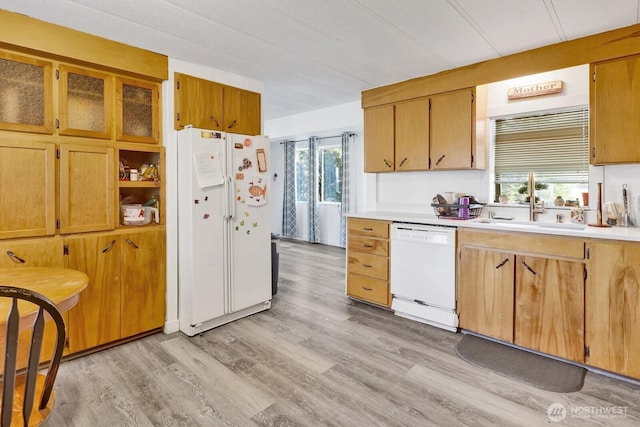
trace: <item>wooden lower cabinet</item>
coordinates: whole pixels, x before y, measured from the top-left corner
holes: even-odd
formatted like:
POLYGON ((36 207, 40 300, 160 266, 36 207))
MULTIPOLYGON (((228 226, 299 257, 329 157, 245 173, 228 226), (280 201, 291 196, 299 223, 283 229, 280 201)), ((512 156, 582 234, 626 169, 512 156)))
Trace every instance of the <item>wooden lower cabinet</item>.
MULTIPOLYGON (((47 267, 63 267, 63 241, 59 236, 24 240, 8 240, 0 241, 0 268, 47 267)), ((43 361, 49 360, 54 348, 56 338, 55 325, 53 321, 46 321, 45 330, 41 353, 43 361)), ((26 366, 32 330, 28 329, 20 333, 17 357, 19 367, 26 366)), ((4 360, 3 352, 0 352, 0 366, 3 366, 4 360)), ((68 313, 63 313, 64 322, 68 326, 68 313)), ((67 347, 64 354, 68 353, 67 347)))
POLYGON ((348 218, 347 268, 346 292, 349 296, 382 306, 391 307, 391 298, 389 284, 389 222, 356 218, 348 218))
POLYGON ((457 307, 459 315, 460 327, 472 331, 508 342, 514 342, 514 274, 515 256, 509 253, 486 249, 470 247, 462 247, 460 251, 458 275, 458 296, 457 307))
POLYGON ((458 257, 457 278, 458 288, 457 307, 461 328, 518 345, 578 362, 584 362, 585 347, 584 340, 584 293, 585 279, 584 244, 583 240, 533 234, 477 231, 461 229, 458 233, 458 257))
POLYGON ((165 233, 163 229, 154 231, 132 232, 122 235, 121 290, 121 337, 124 338, 154 329, 162 327, 165 321, 166 298, 166 290, 165 233))
POLYGON ((514 342, 518 345, 578 362, 584 362, 584 262, 579 262, 528 256, 516 256, 515 315, 514 342))
POLYGON ((65 239, 66 255, 66 267, 82 271, 89 275, 89 285, 82 295, 78 304, 69 311, 69 347, 72 354, 161 327, 164 323, 165 313, 165 229, 156 230, 115 233, 93 234, 69 237, 65 239))
POLYGON ((640 242, 605 242, 589 242, 588 247, 589 253, 586 298, 586 342, 588 349, 587 364, 620 374, 640 379, 640 242))
POLYGON ((63 267, 63 240, 58 236, 54 237, 49 237, 33 239, 7 240, 0 240, 0 268, 27 267, 63 267))

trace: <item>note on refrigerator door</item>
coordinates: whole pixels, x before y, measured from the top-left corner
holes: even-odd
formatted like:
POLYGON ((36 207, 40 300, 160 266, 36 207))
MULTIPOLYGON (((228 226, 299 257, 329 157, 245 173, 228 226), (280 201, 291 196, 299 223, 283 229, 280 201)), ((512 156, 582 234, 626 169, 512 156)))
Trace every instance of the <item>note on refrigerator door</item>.
POLYGON ((212 150, 207 152, 194 153, 194 165, 199 187, 203 188, 215 186, 223 184, 224 180, 222 166, 222 157, 219 150, 212 150))

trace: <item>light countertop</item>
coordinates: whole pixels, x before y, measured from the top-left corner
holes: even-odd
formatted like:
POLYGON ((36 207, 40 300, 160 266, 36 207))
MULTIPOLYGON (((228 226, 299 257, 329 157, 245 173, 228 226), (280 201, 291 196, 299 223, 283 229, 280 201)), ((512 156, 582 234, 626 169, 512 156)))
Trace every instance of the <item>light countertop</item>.
POLYGON ((514 231, 518 232, 602 239, 633 241, 640 242, 640 227, 595 227, 586 225, 582 228, 576 228, 580 225, 569 223, 555 223, 539 222, 490 220, 486 218, 463 220, 438 218, 438 216, 420 213, 409 213, 385 211, 368 211, 349 214, 349 217, 430 225, 435 225, 455 227, 462 227, 501 231, 514 231))

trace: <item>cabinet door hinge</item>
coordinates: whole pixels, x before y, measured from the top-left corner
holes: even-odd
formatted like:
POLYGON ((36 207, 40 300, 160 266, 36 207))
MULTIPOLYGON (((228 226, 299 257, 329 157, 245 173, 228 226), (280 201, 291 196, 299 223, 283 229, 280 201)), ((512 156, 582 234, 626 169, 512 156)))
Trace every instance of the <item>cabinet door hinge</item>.
POLYGON ((176 89, 179 90, 180 88, 180 81, 178 80, 176 80, 176 89))
POLYGON ((590 356, 590 346, 585 346, 584 351, 584 356, 587 358, 591 357, 590 356))
POLYGON ((56 228, 59 229, 60 229, 60 219, 56 219, 56 228))
POLYGON ((59 70, 57 69, 56 68, 55 75, 56 80, 59 80, 60 75, 59 74, 59 70))
POLYGON ((69 245, 63 245, 63 255, 69 255, 69 245))
POLYGON ((596 75, 595 71, 592 75, 592 79, 595 83, 596 79, 596 75))
POLYGON ((60 150, 58 147, 56 150, 56 158, 59 159, 60 159, 61 155, 60 150))
POLYGON ((180 113, 178 113, 180 112, 176 113, 176 121, 180 121, 180 113))
POLYGON ((592 149, 592 153, 591 153, 593 158, 595 158, 596 150, 594 146, 592 149))

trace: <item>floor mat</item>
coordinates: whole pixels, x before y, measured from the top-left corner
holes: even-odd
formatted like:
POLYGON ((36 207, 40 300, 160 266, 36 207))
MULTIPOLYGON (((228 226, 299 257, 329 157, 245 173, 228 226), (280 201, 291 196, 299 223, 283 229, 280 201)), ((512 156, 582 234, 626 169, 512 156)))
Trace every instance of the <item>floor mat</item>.
POLYGON ((584 383, 584 378, 587 372, 584 368, 508 346, 472 335, 466 334, 456 346, 456 353, 464 360, 474 365, 489 369, 497 373, 544 390, 563 393, 579 391, 584 383))

